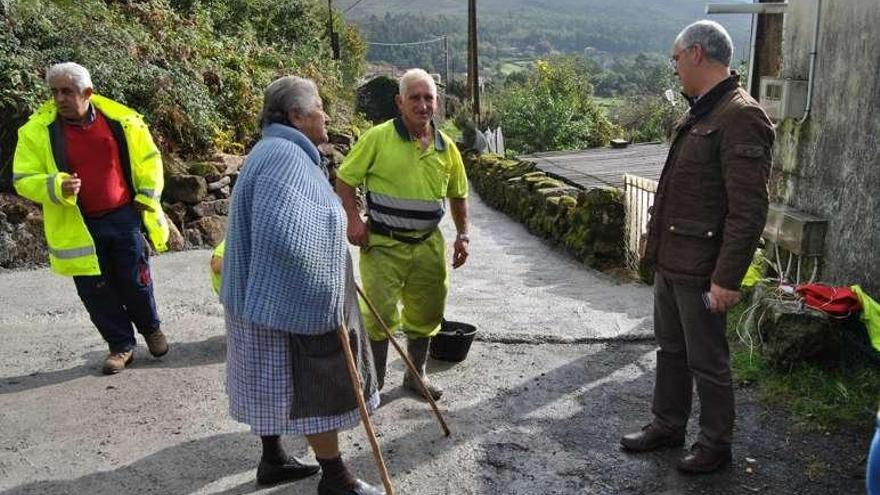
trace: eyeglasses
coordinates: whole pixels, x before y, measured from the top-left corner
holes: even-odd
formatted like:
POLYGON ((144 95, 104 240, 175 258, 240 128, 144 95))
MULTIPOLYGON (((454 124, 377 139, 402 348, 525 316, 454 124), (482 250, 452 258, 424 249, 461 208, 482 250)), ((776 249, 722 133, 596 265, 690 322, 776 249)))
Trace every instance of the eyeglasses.
POLYGON ((673 69, 677 69, 677 64, 681 54, 697 45, 693 44, 683 48, 672 55, 669 61, 670 65, 673 69))

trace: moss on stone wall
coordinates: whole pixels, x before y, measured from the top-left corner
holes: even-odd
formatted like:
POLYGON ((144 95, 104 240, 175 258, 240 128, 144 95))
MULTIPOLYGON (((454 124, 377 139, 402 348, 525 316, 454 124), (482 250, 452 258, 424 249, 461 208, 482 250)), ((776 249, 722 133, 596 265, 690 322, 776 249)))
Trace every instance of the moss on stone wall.
POLYGON ((596 268, 605 268, 622 265, 624 260, 624 210, 621 191, 614 188, 599 188, 586 191, 549 176, 537 169, 535 164, 527 161, 508 159, 495 155, 467 154, 465 158, 469 178, 483 201, 509 215, 524 224, 531 232, 566 247, 576 258, 596 268))

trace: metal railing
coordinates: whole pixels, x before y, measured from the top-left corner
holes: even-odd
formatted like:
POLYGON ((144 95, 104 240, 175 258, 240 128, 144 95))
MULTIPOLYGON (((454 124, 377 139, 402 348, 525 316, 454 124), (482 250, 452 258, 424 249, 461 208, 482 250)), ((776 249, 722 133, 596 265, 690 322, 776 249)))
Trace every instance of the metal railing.
POLYGON ((648 211, 653 204, 658 182, 650 179, 630 174, 624 174, 624 198, 626 222, 625 233, 626 238, 627 262, 632 269, 637 269, 640 257, 641 246, 645 241, 645 234, 647 233, 648 211))

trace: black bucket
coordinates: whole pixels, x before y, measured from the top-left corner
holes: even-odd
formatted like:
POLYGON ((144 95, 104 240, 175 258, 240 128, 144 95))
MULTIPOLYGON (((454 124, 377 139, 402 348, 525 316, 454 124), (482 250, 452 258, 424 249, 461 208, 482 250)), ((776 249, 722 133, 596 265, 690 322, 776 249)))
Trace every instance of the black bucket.
POLYGON ((445 361, 458 362, 465 360, 478 328, 467 323, 443 320, 440 332, 431 339, 430 356, 434 359, 445 361))

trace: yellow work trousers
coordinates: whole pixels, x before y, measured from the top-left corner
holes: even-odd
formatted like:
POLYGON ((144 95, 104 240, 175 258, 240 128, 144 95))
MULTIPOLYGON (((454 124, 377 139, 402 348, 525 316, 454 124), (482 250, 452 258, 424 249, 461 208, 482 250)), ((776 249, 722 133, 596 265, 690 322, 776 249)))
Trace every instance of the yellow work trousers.
MULTIPOLYGON (((410 244, 370 232, 368 248, 360 251, 360 274, 364 291, 392 332, 402 331, 410 338, 432 337, 439 332, 444 312, 448 288, 448 275, 445 242, 439 228, 428 239, 417 244, 410 244)), ((368 307, 361 300, 361 308, 370 340, 381 341, 387 338, 380 325, 368 307)))

